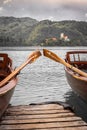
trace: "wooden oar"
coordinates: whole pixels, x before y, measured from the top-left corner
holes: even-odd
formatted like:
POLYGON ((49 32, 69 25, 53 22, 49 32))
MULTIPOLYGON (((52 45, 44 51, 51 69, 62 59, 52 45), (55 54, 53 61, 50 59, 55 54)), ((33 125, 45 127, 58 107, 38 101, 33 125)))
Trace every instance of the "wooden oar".
POLYGON ((61 59, 59 56, 52 52, 46 49, 43 49, 43 52, 44 56, 45 56, 55 61, 60 63, 69 68, 81 75, 87 77, 87 73, 84 72, 73 66, 66 62, 64 61, 66 60, 61 59))
POLYGON ((4 85, 15 76, 21 71, 19 70, 22 70, 26 65, 31 63, 35 61, 40 55, 41 57, 41 55, 40 51, 36 51, 31 54, 29 56, 25 62, 20 66, 17 68, 9 75, 3 80, 0 82, 0 87, 2 87, 4 85))

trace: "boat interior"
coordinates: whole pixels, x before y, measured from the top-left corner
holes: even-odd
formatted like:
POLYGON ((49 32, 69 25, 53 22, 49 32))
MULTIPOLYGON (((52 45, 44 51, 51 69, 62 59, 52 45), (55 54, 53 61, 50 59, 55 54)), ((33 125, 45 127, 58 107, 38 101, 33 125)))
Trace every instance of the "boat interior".
POLYGON ((12 66, 12 62, 10 58, 9 59, 8 54, 1 53, 0 56, 0 81, 4 79, 5 77, 11 73, 12 66))
POLYGON ((67 52, 65 61, 74 66, 78 68, 79 69, 83 70, 83 71, 87 72, 87 51, 70 51, 72 52, 67 52))

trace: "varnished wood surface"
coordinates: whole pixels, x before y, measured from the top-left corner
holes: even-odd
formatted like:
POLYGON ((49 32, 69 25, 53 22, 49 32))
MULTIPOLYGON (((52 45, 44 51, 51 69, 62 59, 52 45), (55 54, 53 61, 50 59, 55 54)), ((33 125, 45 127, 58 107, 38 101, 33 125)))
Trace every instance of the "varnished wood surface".
POLYGON ((63 106, 56 104, 45 104, 41 105, 35 105, 19 106, 11 106, 6 110, 5 114, 2 118, 2 121, 0 123, 0 130, 87 130, 87 123, 83 121, 80 117, 76 116, 74 113, 67 109, 64 109, 63 106))

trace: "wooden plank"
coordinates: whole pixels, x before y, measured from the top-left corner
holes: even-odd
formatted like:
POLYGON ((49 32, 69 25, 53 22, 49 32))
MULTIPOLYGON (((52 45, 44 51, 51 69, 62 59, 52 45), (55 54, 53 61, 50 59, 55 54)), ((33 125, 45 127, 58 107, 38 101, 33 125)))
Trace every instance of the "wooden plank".
POLYGON ((42 105, 24 105, 14 106, 10 106, 8 109, 8 110, 13 111, 26 110, 49 110, 53 109, 57 110, 60 109, 64 109, 63 106, 56 104, 44 104, 42 105))
POLYGON ((27 129, 39 129, 44 128, 42 129, 51 128, 59 128, 70 127, 74 127, 72 126, 76 127, 80 126, 78 127, 82 126, 80 127, 85 126, 87 126, 87 124, 85 122, 81 121, 76 122, 76 121, 71 122, 73 123, 62 122, 48 123, 43 123, 29 124, 24 124, 18 125, 20 124, 14 125, 1 125, 0 128, 1 130, 5 129, 3 130, 11 130, 16 129, 14 130, 27 129))
POLYGON ((62 117, 66 117, 75 116, 75 114, 73 113, 58 113, 56 114, 45 114, 31 115, 22 115, 16 116, 18 115, 12 116, 8 116, 8 115, 2 118, 3 119, 32 119, 33 117, 33 119, 37 118, 35 119, 40 118, 40 119, 43 118, 49 118, 62 117))
POLYGON ((6 111, 5 115, 6 113, 8 115, 9 113, 10 117, 12 115, 26 115, 31 114, 29 115, 40 114, 51 114, 64 113, 70 113, 70 110, 66 110, 62 109, 54 110, 52 109, 51 111, 47 110, 39 110, 41 111, 37 110, 25 110, 27 109, 20 111, 20 108, 19 111, 6 111))
MULTIPOLYGON (((59 128, 51 128, 43 129, 39 129, 40 130, 87 130, 87 127, 85 126, 80 127, 82 126, 78 127, 71 127, 59 128)), ((35 130, 39 130, 37 129, 35 129, 35 130)))
POLYGON ((79 117, 64 117, 66 118, 62 117, 64 118, 50 118, 36 119, 27 119, 23 120, 25 119, 22 119, 18 120, 20 119, 14 120, 4 120, 0 123, 3 125, 4 123, 4 125, 9 124, 23 124, 32 123, 30 124, 35 123, 41 123, 45 122, 43 123, 57 122, 68 122, 69 123, 75 121, 81 121, 81 118, 79 117))

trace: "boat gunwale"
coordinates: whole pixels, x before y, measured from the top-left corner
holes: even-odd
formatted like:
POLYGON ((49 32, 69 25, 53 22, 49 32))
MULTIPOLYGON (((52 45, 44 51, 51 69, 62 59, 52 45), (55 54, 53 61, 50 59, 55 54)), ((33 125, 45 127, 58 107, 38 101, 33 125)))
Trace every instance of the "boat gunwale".
MULTIPOLYGON (((66 56, 65 61, 75 67, 74 64, 78 66, 78 65, 81 66, 82 64, 87 65, 87 61, 71 61, 70 59, 70 55, 73 54, 87 54, 87 51, 81 50, 80 51, 78 50, 76 51, 70 51, 66 52, 66 56)), ((75 78, 83 81, 87 81, 87 77, 85 77, 75 72, 71 69, 67 67, 65 67, 65 69, 67 72, 68 73, 74 77, 75 78)))
POLYGON ((75 78, 79 80, 86 81, 87 83, 87 77, 82 76, 70 69, 71 68, 65 67, 65 71, 69 74, 71 75, 75 78))
POLYGON ((87 51, 69 51, 67 52, 66 53, 66 59, 65 57, 66 62, 68 62, 70 64, 78 64, 76 65, 84 64, 85 65, 86 64, 87 66, 87 61, 81 61, 80 59, 78 60, 71 61, 70 59, 70 55, 73 54, 73 55, 78 54, 87 54, 87 51))
POLYGON ((3 95, 12 89, 17 85, 18 79, 19 78, 15 77, 12 79, 5 85, 0 88, 0 96, 3 95))

